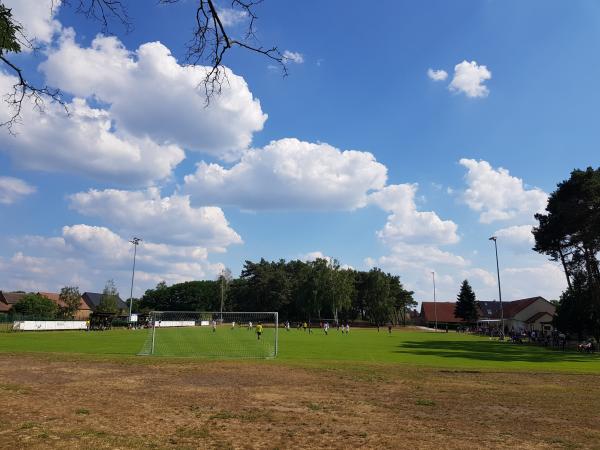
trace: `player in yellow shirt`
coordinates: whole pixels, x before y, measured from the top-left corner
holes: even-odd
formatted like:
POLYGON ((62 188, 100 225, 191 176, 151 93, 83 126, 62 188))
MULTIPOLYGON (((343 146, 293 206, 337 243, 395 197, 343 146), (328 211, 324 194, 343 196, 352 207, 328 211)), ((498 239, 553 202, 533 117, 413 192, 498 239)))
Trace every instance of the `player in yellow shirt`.
POLYGON ((257 339, 260 340, 263 332, 263 326, 261 322, 259 322, 256 327, 256 329, 257 339))

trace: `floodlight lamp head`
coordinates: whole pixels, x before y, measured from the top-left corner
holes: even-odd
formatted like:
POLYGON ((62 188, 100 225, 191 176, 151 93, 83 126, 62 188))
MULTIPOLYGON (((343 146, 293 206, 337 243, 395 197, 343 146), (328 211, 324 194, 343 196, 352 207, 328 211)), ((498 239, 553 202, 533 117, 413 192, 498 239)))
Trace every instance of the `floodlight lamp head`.
POLYGON ((492 236, 488 239, 491 241, 496 241, 497 239, 497 237, 496 236, 492 236))
POLYGON ((142 239, 137 237, 133 237, 129 242, 135 245, 138 245, 142 240, 142 239))

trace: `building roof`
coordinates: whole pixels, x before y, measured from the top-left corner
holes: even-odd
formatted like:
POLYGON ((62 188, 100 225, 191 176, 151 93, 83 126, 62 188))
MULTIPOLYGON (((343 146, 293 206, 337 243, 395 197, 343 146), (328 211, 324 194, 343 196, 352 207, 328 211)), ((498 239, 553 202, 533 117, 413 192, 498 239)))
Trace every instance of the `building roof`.
MULTIPOLYGON (((480 319, 497 319, 501 317, 500 310, 500 303, 497 301, 478 301, 479 315, 480 319)), ((505 308, 505 301, 503 305, 505 308)))
MULTIPOLYGON (((546 301, 542 296, 528 298, 510 301, 501 303, 504 314, 504 319, 510 319, 523 310, 538 300, 546 301)), ((436 302, 437 316, 437 321, 443 323, 461 323, 465 321, 454 316, 455 302, 436 302)), ((479 318, 484 320, 495 319, 500 319, 501 315, 500 302, 496 301, 478 301, 479 313, 479 318)), ((425 322, 435 322, 434 302, 422 302, 421 309, 421 316, 425 322)))
MULTIPOLYGON (((56 293, 43 292, 39 292, 37 293, 51 300, 55 303, 60 307, 64 307, 65 303, 60 299, 60 294, 56 293)), ((90 310, 90 306, 81 298, 78 310, 90 310)))
MULTIPOLYGON (((100 293, 85 292, 82 296, 83 299, 89 307, 90 309, 95 310, 100 303, 102 298, 102 294, 100 293)), ((127 304, 117 295, 117 309, 127 309, 127 304)))
POLYGON ((549 313, 545 311, 542 311, 535 314, 525 321, 527 323, 534 323, 542 317, 546 315, 552 317, 552 314, 549 313))
POLYGON ((60 295, 56 293, 42 292, 38 292, 38 294, 52 301, 60 307, 64 307, 65 303, 61 300, 60 299, 60 295))
POLYGON ((545 301, 542 297, 538 296, 524 299, 517 300, 509 302, 505 305, 503 305, 504 309, 504 315, 508 317, 514 317, 515 315, 540 299, 545 301))
MULTIPOLYGON (((505 319, 509 319, 513 317, 518 313, 539 299, 544 300, 542 296, 528 298, 510 301, 501 303, 505 319)), ((500 318, 500 302, 496 301, 479 301, 480 318, 485 319, 496 319, 500 318)))
POLYGON ((26 294, 24 293, 10 292, 6 292, 0 291, 0 301, 1 301, 9 305, 13 305, 19 302, 26 294))
POLYGON ((421 316, 425 322, 435 322, 437 316, 437 322, 442 323, 464 323, 463 319, 455 317, 454 313, 456 302, 422 302, 421 307, 421 316))

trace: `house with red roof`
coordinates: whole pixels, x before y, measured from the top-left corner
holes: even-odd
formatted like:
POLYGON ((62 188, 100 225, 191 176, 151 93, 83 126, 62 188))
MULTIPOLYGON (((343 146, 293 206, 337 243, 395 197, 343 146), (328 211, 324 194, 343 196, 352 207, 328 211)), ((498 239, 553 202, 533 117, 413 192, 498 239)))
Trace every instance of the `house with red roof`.
MULTIPOLYGON (((552 329, 552 320, 556 312, 555 306, 542 297, 538 296, 529 298, 502 302, 502 309, 499 301, 478 301, 480 323, 499 324, 503 314, 505 329, 509 331, 525 330, 548 331, 552 329)), ((433 326, 437 320, 438 327, 449 325, 454 326, 466 323, 454 315, 455 302, 421 302, 421 321, 424 325, 433 326)))
MULTIPOLYGON (((90 316, 92 311, 88 304, 84 301, 83 297, 80 297, 80 301, 79 303, 78 310, 75 312, 74 319, 79 320, 88 320, 90 316)), ((38 294, 54 302, 57 306, 61 308, 66 306, 64 302, 60 298, 60 294, 56 293, 44 292, 38 292, 38 294)))
MULTIPOLYGON (((8 313, 16 303, 17 303, 27 294, 22 292, 8 292, 0 291, 0 313, 8 313)), ((86 320, 90 317, 92 310, 83 297, 82 297, 74 318, 77 320, 86 320)), ((60 299, 60 295, 57 293, 43 292, 38 292, 38 294, 54 302, 58 307, 63 307, 66 305, 60 299)))
POLYGON ((0 313, 8 313, 12 307, 22 299, 26 294, 19 292, 10 292, 0 291, 0 313))

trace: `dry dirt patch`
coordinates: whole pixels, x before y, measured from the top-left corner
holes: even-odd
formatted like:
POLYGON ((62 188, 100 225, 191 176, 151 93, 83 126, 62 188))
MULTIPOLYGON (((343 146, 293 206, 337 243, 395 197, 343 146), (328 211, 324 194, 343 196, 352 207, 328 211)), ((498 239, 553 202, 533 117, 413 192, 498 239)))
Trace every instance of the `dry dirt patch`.
POLYGON ((2 418, 0 424, 0 448, 351 448, 600 448, 600 377, 594 375, 464 372, 447 371, 406 366, 340 366, 327 369, 308 369, 284 366, 274 362, 213 362, 175 361, 152 365, 69 359, 51 360, 42 357, 0 356, 0 397, 2 401, 2 418))

